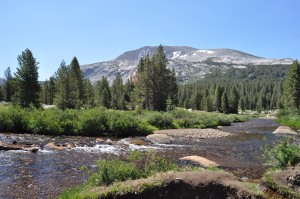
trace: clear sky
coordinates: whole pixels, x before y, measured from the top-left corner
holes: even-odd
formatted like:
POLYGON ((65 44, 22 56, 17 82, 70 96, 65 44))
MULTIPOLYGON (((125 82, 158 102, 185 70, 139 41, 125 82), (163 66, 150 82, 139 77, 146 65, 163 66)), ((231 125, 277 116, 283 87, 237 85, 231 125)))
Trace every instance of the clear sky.
POLYGON ((88 64, 113 59, 125 51, 132 50, 148 45, 152 46, 161 44, 166 45, 189 46, 201 49, 218 48, 229 48, 268 58, 288 58, 299 59, 300 45, 300 0, 294 0, 166 0, 0 0, 0 77, 4 77, 3 72, 9 65, 14 73, 18 65, 17 56, 27 48, 31 50, 39 63, 40 80, 44 80, 52 75, 58 68, 63 58, 68 64, 75 55, 81 64, 88 64))

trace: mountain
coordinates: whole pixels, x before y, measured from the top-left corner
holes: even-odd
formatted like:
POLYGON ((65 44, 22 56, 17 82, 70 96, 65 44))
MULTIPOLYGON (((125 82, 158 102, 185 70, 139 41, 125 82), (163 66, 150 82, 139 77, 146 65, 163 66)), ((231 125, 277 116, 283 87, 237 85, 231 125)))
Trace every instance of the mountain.
MULTIPOLYGON (((174 68, 179 82, 183 83, 193 79, 198 79, 209 73, 214 69, 218 68, 225 70, 232 67, 239 68, 246 68, 251 65, 288 65, 292 64, 293 59, 272 59, 259 57, 240 51, 229 49, 200 49, 184 46, 164 46, 165 54, 169 61, 168 68, 174 68)), ((84 65, 81 66, 85 76, 90 79, 94 83, 104 76, 108 77, 109 81, 112 82, 117 72, 121 73, 124 82, 130 77, 134 75, 136 67, 140 58, 145 56, 148 52, 151 57, 156 51, 158 46, 147 46, 134 50, 123 53, 114 60, 84 65)))

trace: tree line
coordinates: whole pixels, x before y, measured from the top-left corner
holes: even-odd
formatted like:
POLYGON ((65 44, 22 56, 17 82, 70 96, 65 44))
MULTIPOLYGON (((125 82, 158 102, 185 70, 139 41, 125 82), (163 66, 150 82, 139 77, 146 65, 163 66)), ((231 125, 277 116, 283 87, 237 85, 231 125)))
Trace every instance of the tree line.
POLYGON ((109 108, 122 110, 133 109, 138 107, 150 110, 165 110, 172 107, 176 103, 177 97, 177 84, 175 72, 167 69, 168 60, 165 55, 161 44, 152 58, 148 55, 140 60, 136 74, 124 83, 121 74, 117 73, 111 86, 108 80, 105 76, 93 86, 89 79, 85 78, 80 68, 80 64, 75 56, 69 65, 62 61, 56 73, 42 84, 38 82, 38 63, 29 49, 27 49, 18 56, 19 66, 13 77, 9 67, 5 72, 5 84, 0 93, 0 97, 6 101, 25 107, 33 106, 38 107, 42 104, 55 104, 58 108, 65 109, 72 109, 89 108, 97 106, 102 106, 109 108))
POLYGON ((72 109, 89 108, 97 106, 102 106, 108 108, 122 110, 140 108, 150 110, 171 110, 176 106, 198 110, 222 112, 223 113, 238 113, 238 111, 251 110, 262 111, 267 110, 280 109, 284 107, 294 107, 299 108, 300 100, 300 72, 298 60, 293 62, 287 73, 287 67, 279 66, 249 66, 245 69, 230 68, 225 71, 214 70, 203 79, 196 82, 178 86, 175 71, 167 68, 168 61, 165 55, 163 47, 160 45, 155 53, 151 58, 149 54, 140 59, 137 67, 136 74, 124 83, 121 74, 117 73, 114 80, 111 85, 105 76, 93 86, 89 79, 85 78, 76 57, 74 57, 69 65, 62 61, 56 73, 42 84, 38 82, 38 63, 28 48, 17 57, 19 65, 16 72, 13 76, 9 67, 4 71, 5 80, 5 84, 0 90, 0 100, 4 99, 6 101, 26 107, 33 105, 38 107, 42 104, 54 104, 63 109, 72 109), (272 76, 266 78, 270 72, 272 76))
POLYGON ((189 84, 179 86, 178 99, 178 106, 192 109, 208 111, 214 111, 226 113, 237 113, 239 109, 240 111, 251 110, 260 112, 262 111, 286 108, 299 108, 300 100, 300 68, 299 63, 296 59, 291 66, 283 66, 279 65, 271 66, 249 66, 245 69, 235 68, 232 67, 227 70, 221 71, 217 69, 214 70, 203 79, 189 84))

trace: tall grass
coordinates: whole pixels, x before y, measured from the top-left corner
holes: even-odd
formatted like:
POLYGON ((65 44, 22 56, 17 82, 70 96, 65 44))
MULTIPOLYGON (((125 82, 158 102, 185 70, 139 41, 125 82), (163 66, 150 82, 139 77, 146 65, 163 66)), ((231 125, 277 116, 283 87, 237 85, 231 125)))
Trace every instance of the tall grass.
POLYGON ((82 110, 69 110, 49 109, 45 110, 32 108, 26 109, 18 107, 7 106, 0 109, 0 132, 32 133, 50 135, 93 135, 116 136, 120 137, 140 135, 146 135, 158 129, 187 128, 204 128, 215 127, 219 125, 229 125, 233 122, 238 122, 246 120, 247 116, 235 115, 226 115, 218 113, 210 113, 197 111, 193 112, 181 109, 176 109, 172 111, 168 112, 140 111, 126 111, 110 110, 103 108, 97 108, 82 110))
MULTIPOLYGON (((119 158, 115 158, 106 160, 100 160, 96 161, 97 167, 96 171, 91 171, 85 166, 83 167, 89 175, 87 182, 82 185, 70 189, 62 193, 59 197, 60 199, 73 198, 85 198, 80 194, 84 193, 88 193, 91 188, 99 186, 107 186, 112 184, 115 182, 120 182, 128 180, 132 180, 136 179, 145 178, 160 172, 173 171, 177 171, 196 170, 199 168, 186 166, 184 167, 180 167, 177 165, 175 160, 166 159, 158 155, 153 152, 147 152, 144 154, 138 151, 132 151, 129 155, 124 161, 119 158)), ((97 198, 97 196, 94 197, 97 198)))
POLYGON ((279 123, 292 127, 299 129, 300 129, 300 109, 286 109, 284 110, 280 110, 277 114, 277 120, 275 120, 279 123))

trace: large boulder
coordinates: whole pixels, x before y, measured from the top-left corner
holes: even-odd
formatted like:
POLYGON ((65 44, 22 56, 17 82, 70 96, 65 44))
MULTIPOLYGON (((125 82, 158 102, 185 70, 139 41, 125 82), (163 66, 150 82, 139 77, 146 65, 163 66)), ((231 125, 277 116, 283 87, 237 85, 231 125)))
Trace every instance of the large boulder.
POLYGON ((283 134, 294 135, 298 135, 298 133, 289 127, 285 126, 281 126, 277 128, 273 133, 274 134, 283 134))
POLYGON ((216 163, 212 161, 202 157, 198 156, 188 156, 180 158, 180 162, 184 162, 194 164, 192 165, 197 165, 201 167, 207 168, 208 167, 218 167, 220 166, 216 163))
POLYGON ((155 144, 171 144, 172 142, 172 138, 170 136, 163 134, 150 134, 152 135, 148 135, 147 138, 149 141, 155 144))

